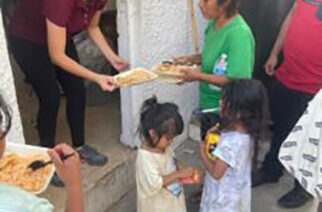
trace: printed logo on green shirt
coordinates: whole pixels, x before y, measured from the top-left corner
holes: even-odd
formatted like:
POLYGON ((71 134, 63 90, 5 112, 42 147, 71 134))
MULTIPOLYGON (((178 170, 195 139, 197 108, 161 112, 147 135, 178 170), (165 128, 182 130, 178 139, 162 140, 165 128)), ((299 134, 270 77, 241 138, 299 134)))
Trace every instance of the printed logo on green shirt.
POLYGON ((218 59, 215 64, 213 70, 213 74, 218 75, 226 75, 227 73, 228 57, 229 56, 225 53, 223 53, 218 59))
MULTIPOLYGON (((225 75, 227 74, 228 56, 226 53, 223 53, 218 59, 215 64, 213 68, 213 74, 216 75, 225 75)), ((221 91, 221 88, 218 86, 211 84, 209 84, 209 88, 212 90, 217 91, 221 91)))

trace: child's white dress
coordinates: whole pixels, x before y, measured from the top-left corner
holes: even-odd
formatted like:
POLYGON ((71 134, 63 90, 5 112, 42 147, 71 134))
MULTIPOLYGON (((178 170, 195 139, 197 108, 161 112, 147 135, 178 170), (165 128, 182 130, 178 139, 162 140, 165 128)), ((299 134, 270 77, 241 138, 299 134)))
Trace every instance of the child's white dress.
POLYGON ((218 181, 213 178, 208 172, 206 174, 202 197, 200 208, 200 212, 251 212, 251 176, 252 150, 252 141, 249 135, 236 132, 228 132, 226 133, 222 133, 220 141, 214 153, 216 157, 226 162, 229 166, 224 176, 218 181))
POLYGON ((176 166, 174 160, 174 155, 171 149, 169 148, 164 154, 160 154, 151 152, 141 149, 139 149, 137 157, 136 166, 137 199, 137 206, 138 212, 186 212, 185 200, 182 186, 178 183, 172 184, 171 188, 174 193, 171 193, 168 189, 163 187, 163 177, 172 173, 176 170, 176 166))

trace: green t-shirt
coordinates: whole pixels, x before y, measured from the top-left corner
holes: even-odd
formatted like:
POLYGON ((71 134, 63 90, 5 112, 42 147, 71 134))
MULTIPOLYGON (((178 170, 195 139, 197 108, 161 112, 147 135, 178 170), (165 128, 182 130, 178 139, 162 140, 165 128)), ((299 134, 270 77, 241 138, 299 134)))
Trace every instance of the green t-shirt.
MULTIPOLYGON (((251 78, 254 64, 255 52, 255 41, 251 30, 244 19, 240 15, 236 15, 232 21, 228 25, 220 29, 214 29, 215 20, 209 21, 208 26, 205 32, 205 41, 202 54, 202 72, 206 74, 224 74, 229 78, 251 78)), ((221 88, 203 81, 200 84, 200 105, 202 109, 210 109, 219 107, 219 103, 221 96, 221 88)))

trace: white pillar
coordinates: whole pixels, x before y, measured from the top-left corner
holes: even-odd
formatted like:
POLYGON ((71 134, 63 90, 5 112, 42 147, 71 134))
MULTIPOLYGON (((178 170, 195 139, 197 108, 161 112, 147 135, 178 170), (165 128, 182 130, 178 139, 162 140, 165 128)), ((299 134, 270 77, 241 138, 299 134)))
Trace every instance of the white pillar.
POLYGON ((1 48, 0 55, 0 92, 3 96, 12 109, 13 113, 13 121, 11 130, 8 135, 7 141, 11 142, 20 143, 25 143, 21 119, 16 96, 16 93, 12 71, 9 59, 3 24, 1 10, 0 11, 0 50, 1 48))
MULTIPOLYGON (((193 47, 192 34, 190 20, 190 10, 188 1, 168 0, 117 0, 118 15, 119 51, 122 56, 128 59, 133 67, 143 67, 150 68, 155 64, 167 56, 183 55, 193 53, 193 47)), ((177 144, 186 139, 187 139, 187 125, 191 116, 192 110, 198 106, 198 83, 191 83, 181 86, 173 85, 157 82, 148 83, 121 90, 122 133, 121 140, 123 143, 132 147, 136 146, 140 143, 137 135, 137 131, 139 120, 139 111, 143 101, 155 94, 160 101, 174 102, 180 107, 180 111, 184 118, 185 124, 185 131, 179 138, 177 144)), ((196 6, 197 18, 197 22, 200 31, 199 35, 202 35, 205 27, 205 23, 201 17, 198 7, 196 6)))

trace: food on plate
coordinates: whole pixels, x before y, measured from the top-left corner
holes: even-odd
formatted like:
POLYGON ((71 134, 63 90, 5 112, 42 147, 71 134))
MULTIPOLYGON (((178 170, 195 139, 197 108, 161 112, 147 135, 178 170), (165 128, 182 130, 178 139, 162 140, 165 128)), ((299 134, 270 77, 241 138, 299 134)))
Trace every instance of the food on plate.
POLYGON ((10 184, 25 190, 29 192, 36 193, 38 192, 46 186, 48 179, 51 175, 52 167, 54 165, 49 165, 43 168, 33 171, 31 169, 27 168, 29 164, 37 160, 42 160, 46 161, 50 158, 44 153, 32 153, 24 155, 15 153, 6 153, 4 157, 0 161, 0 182, 10 184))
POLYGON ((152 80, 156 77, 155 74, 143 68, 137 68, 128 72, 120 74, 114 77, 117 84, 124 87, 140 83, 152 80))
POLYGON ((178 74, 183 74, 179 71, 178 66, 168 63, 162 63, 158 65, 157 65, 155 69, 156 72, 163 74, 173 74, 177 75, 178 74))

